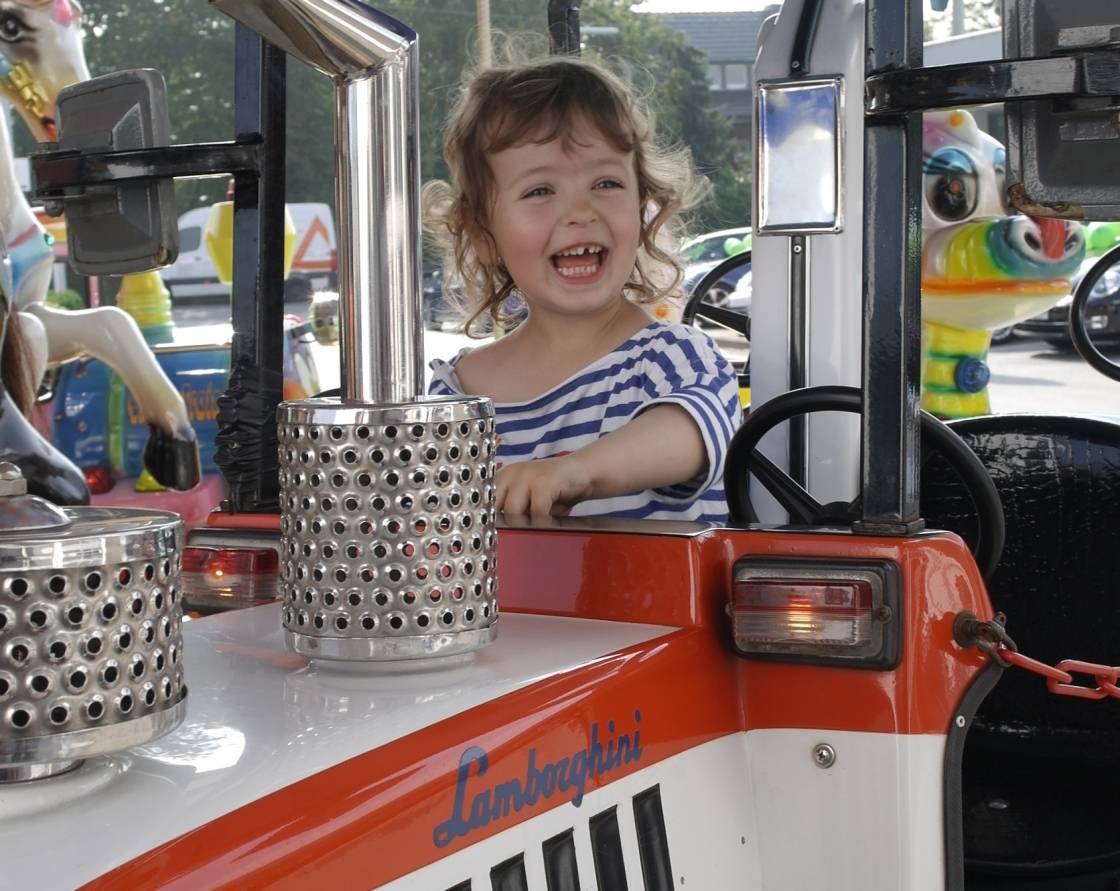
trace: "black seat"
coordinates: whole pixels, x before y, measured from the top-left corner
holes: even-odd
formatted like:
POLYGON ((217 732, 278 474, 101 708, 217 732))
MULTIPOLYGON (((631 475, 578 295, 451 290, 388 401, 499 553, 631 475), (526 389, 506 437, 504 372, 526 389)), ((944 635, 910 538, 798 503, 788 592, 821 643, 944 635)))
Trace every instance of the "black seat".
MULTIPOLYGON (((964 827, 967 888, 971 891, 1011 888, 1026 891, 1120 889, 1120 700, 1089 701, 1052 695, 1040 677, 1011 667, 982 705, 964 746, 964 827)), ((984 462, 1001 496, 1007 523, 1006 549, 988 588, 994 607, 1008 616, 1008 631, 1023 653, 1052 665, 1066 658, 1120 666, 1120 424, 1081 418, 1011 415, 967 419, 951 424, 984 462)), ((976 526, 966 494, 947 466, 935 458, 922 468, 922 513, 930 527, 952 529, 969 540, 976 526)))

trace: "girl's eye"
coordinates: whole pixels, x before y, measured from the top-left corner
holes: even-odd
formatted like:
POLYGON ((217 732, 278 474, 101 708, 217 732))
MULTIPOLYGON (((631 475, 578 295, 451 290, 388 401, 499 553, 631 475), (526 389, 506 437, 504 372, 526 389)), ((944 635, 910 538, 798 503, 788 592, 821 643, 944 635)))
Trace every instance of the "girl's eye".
POLYGON ((550 194, 552 190, 546 186, 541 186, 530 190, 521 197, 525 198, 534 197, 550 194))
POLYGON ((598 188, 624 188, 623 184, 620 181, 612 179, 604 180, 597 183, 595 187, 598 188))

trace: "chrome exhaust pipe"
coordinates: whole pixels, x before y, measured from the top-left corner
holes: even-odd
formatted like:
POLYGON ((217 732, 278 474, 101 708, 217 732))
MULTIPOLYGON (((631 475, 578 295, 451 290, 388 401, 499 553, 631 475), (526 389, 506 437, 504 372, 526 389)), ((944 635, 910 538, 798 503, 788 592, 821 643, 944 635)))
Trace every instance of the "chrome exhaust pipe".
POLYGON ((281 502, 282 620, 290 649, 325 660, 392 662, 456 656, 472 652, 494 640, 498 616, 494 514, 495 428, 492 402, 483 397, 422 397, 423 367, 420 252, 417 34, 403 24, 354 0, 211 0, 212 4, 290 54, 330 77, 336 83, 338 156, 336 186, 339 232, 341 398, 283 402, 278 409, 281 502))
POLYGON ((340 385, 343 402, 396 403, 411 401, 422 394, 424 375, 420 266, 418 47, 416 32, 395 19, 354 0, 211 0, 212 5, 287 53, 331 78, 336 83, 336 205, 339 221, 338 253, 341 364, 340 385))

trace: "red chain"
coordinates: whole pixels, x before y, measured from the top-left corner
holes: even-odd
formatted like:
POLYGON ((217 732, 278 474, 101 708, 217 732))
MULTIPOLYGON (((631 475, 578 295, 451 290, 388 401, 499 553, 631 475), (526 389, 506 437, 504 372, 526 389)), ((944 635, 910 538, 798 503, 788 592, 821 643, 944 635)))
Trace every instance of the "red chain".
POLYGON ((1053 694, 1093 700, 1109 698, 1120 699, 1120 668, 1065 658, 1055 667, 1020 653, 1015 643, 1007 634, 1005 628, 1006 620, 1000 613, 987 622, 982 622, 971 612, 962 612, 954 619, 954 639, 962 646, 976 646, 1001 665, 1019 667, 1045 678, 1048 690, 1053 694), (1096 684, 1095 688, 1074 683, 1074 674, 1091 676, 1096 684))
POLYGON ((1051 666, 1000 645, 998 649, 999 654, 1008 664, 1025 669, 1046 678, 1047 686, 1050 693, 1092 700, 1098 700, 1110 697, 1120 699, 1120 687, 1116 686, 1120 674, 1120 667, 1113 667, 1071 659, 1062 660, 1057 666, 1051 666), (1072 683, 1074 673, 1092 676, 1097 684, 1095 688, 1072 683))

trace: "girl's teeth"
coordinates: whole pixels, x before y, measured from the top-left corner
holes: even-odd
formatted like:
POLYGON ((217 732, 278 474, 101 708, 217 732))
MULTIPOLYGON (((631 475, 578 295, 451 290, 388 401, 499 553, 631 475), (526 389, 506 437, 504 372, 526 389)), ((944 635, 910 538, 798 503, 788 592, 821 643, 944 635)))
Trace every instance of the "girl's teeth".
POLYGON ((575 267, 563 267, 557 269, 562 276, 569 277, 575 277, 591 275, 597 270, 598 266, 594 265, 575 267))

